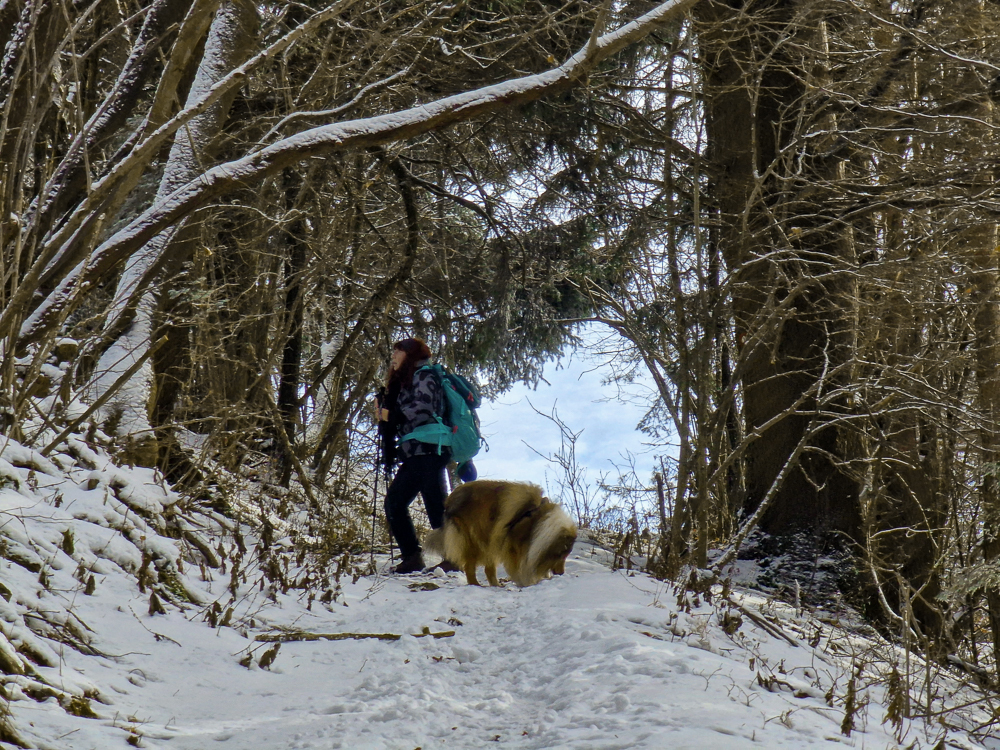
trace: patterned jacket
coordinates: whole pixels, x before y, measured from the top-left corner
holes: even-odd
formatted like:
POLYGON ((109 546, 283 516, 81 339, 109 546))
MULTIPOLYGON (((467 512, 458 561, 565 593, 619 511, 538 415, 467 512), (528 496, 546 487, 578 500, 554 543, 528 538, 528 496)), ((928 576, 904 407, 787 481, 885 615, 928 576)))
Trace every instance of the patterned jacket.
MULTIPOLYGON (((434 414, 444 415, 444 395, 441 383, 435 373, 429 370, 420 370, 429 360, 417 362, 418 369, 414 374, 412 382, 409 387, 401 388, 397 403, 400 418, 398 424, 398 436, 401 437, 413 431, 416 427, 435 422, 434 414)), ((404 459, 418 455, 437 454, 437 446, 411 439, 402 442, 399 447, 399 458, 404 459)), ((450 450, 446 447, 442 447, 442 454, 450 450)))

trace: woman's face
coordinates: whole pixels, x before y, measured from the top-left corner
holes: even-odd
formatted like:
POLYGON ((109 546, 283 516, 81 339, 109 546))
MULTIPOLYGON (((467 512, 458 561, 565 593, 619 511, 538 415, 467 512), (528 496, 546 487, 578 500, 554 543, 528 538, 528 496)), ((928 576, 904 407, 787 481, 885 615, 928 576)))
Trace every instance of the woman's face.
POLYGON ((393 349, 391 356, 391 370, 398 370, 406 359, 406 352, 399 349, 393 349))

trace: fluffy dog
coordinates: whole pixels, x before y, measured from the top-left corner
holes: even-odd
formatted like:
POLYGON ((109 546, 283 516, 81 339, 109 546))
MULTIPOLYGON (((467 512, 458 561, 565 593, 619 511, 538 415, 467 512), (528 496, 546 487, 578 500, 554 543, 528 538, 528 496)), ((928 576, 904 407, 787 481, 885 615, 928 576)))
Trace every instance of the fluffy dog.
POLYGON ((544 497, 540 488, 532 484, 487 480, 479 480, 460 485, 446 498, 444 525, 427 536, 425 546, 458 566, 465 572, 469 585, 480 585, 476 575, 477 566, 484 565, 490 586, 499 586, 496 571, 497 564, 502 563, 511 579, 520 586, 530 586, 551 574, 564 574, 565 561, 575 543, 577 532, 575 524, 560 506, 544 497))

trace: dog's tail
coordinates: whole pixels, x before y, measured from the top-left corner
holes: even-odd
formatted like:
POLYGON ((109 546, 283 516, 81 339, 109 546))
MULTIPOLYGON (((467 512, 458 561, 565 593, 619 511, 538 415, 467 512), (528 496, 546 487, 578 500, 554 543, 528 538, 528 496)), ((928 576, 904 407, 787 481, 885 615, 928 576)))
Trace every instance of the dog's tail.
POLYGON ((425 550, 441 555, 444 555, 445 536, 444 527, 430 531, 424 538, 423 545, 425 550))

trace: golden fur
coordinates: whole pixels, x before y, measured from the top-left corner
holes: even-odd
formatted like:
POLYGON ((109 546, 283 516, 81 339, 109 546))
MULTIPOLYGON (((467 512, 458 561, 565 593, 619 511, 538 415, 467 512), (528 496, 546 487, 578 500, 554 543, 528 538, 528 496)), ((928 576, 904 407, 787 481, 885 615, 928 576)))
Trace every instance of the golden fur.
POLYGON ((476 575, 477 566, 483 565, 490 585, 500 586, 496 574, 497 563, 502 563, 509 577, 520 586, 530 586, 551 574, 564 574, 565 559, 571 551, 577 535, 577 527, 561 507, 544 497, 540 488, 531 484, 489 480, 479 480, 460 485, 446 499, 444 525, 427 536, 424 547, 440 554, 463 570, 470 585, 479 585, 476 575))

